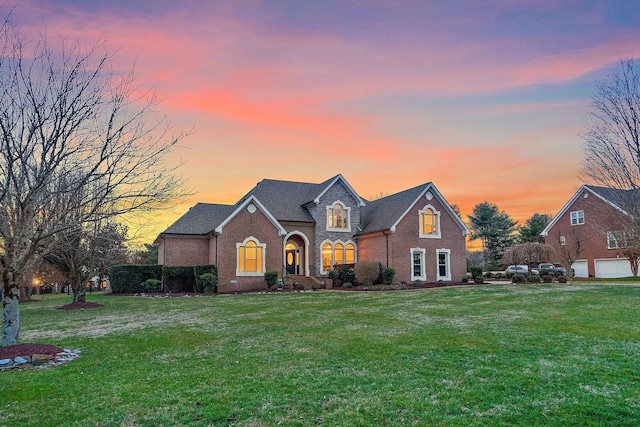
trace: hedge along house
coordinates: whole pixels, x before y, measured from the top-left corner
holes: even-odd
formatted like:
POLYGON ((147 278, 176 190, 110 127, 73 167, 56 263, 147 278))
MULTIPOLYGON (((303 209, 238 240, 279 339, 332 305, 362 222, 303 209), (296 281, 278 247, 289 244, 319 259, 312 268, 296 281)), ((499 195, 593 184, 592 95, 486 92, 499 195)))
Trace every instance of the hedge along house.
POLYGON ((360 260, 374 260, 396 269, 396 281, 459 281, 466 273, 466 236, 470 232, 433 184, 429 183, 371 202, 360 197, 341 174, 319 184, 264 179, 234 205, 198 203, 157 237, 159 265, 178 266, 213 264, 217 266, 219 292, 229 292, 263 289, 265 271, 278 271, 281 277, 293 278, 308 287, 313 283, 324 280, 335 264, 355 264, 360 260))

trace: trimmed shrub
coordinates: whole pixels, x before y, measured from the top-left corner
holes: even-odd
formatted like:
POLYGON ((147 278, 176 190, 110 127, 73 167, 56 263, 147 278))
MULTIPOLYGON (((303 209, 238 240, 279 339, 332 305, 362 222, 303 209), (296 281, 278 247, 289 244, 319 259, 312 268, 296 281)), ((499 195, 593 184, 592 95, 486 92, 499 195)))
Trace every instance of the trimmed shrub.
POLYGON ((352 286, 353 286, 351 282, 345 282, 342 287, 345 288, 352 288, 352 286))
POLYGON ((546 274, 547 275, 542 275, 542 281, 545 283, 552 283, 553 279, 553 276, 546 274))
POLYGON ((461 283, 467 283, 469 282, 469 278, 465 275, 461 280, 461 283))
POLYGON ((481 266, 471 266, 469 269, 469 270, 471 274, 472 278, 476 279, 477 278, 482 278, 483 272, 483 267, 481 266))
POLYGON ((530 283, 540 283, 541 281, 541 279, 539 275, 537 275, 531 274, 527 276, 527 281, 530 283))
POLYGON ((357 263, 354 268, 355 277, 358 284, 361 285, 368 286, 373 285, 376 280, 381 272, 381 267, 379 263, 375 261, 366 260, 357 263))
POLYGON ((420 280, 418 279, 416 280, 411 284, 415 287, 419 287, 423 285, 423 282, 420 280))
POLYGON ((277 288, 278 272, 276 271, 266 271, 264 275, 264 279, 268 289, 271 288, 277 288))
POLYGON ((155 279, 147 279, 146 282, 145 288, 147 293, 156 293, 161 292, 161 280, 155 279))
POLYGON ((337 277, 339 276, 338 271, 334 270, 332 270, 328 272, 328 278, 333 281, 334 281, 339 278, 337 277))
POLYGON ((138 293, 140 284, 146 282, 150 279, 161 280, 162 274, 162 267, 158 265, 117 265, 109 268, 108 273, 111 289, 113 293, 138 293))
POLYGON ((567 283, 567 277, 565 275, 561 275, 557 277, 558 282, 561 283, 567 283))
POLYGON ((382 270, 383 281, 385 285, 389 285, 393 283, 393 279, 396 273, 395 269, 390 267, 387 267, 382 270))
POLYGON ((513 275, 511 279, 512 281, 512 283, 524 283, 525 281, 525 277, 521 275, 513 275))
POLYGON ((205 273, 199 276, 199 281, 202 285, 202 292, 207 293, 217 293, 217 289, 218 279, 217 275, 210 273, 205 273))
POLYGON ((338 275, 336 279, 344 283, 350 282, 353 283, 356 281, 354 268, 355 264, 335 264, 334 268, 338 275))

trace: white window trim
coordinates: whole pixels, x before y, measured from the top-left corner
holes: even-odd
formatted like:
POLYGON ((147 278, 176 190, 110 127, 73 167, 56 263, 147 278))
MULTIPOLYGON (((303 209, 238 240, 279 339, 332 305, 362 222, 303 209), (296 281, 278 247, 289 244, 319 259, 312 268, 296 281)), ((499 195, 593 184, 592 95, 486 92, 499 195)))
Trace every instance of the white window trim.
POLYGON ((440 211, 436 210, 435 207, 428 203, 423 209, 419 211, 418 217, 419 221, 419 238, 434 238, 441 239, 441 233, 440 220, 441 216, 440 211), (422 220, 422 216, 426 211, 427 209, 431 209, 433 213, 436 217, 436 234, 423 234, 422 220))
POLYGON ((256 237, 250 236, 245 239, 242 243, 236 243, 236 276, 251 276, 255 277, 259 276, 263 276, 266 271, 266 244, 262 244, 256 237), (240 268, 240 247, 245 246, 250 239, 256 242, 256 247, 262 248, 261 271, 259 272, 241 272, 239 266, 240 268))
POLYGON ((585 222, 584 210, 580 210, 576 211, 571 211, 570 214, 570 221, 572 226, 583 225, 585 222), (575 213, 575 217, 574 219, 574 215, 575 213))
POLYGON ((564 235, 560 235, 562 236, 559 236, 559 243, 561 246, 565 246, 566 244, 566 237, 564 235))
POLYGON ((451 250, 447 249, 437 249, 436 254, 437 280, 451 281, 451 250), (446 266, 447 274, 441 277, 439 268, 440 266, 439 261, 439 257, 442 253, 446 254, 446 266))
POLYGON ((426 281, 426 267, 425 260, 426 250, 423 248, 410 248, 410 256, 411 280, 413 281, 417 280, 426 281), (414 276, 414 265, 413 261, 415 252, 416 253, 420 254, 421 268, 421 276, 414 276))
POLYGON ((609 230, 606 234, 607 242, 607 249, 619 249, 619 245, 614 233, 610 231, 609 230), (610 245, 613 242, 615 242, 615 246, 610 245))
POLYGON ((346 248, 348 244, 352 244, 354 247, 354 264, 358 262, 358 246, 354 241, 350 240, 344 241, 340 240, 332 241, 326 239, 320 243, 320 258, 321 274, 328 274, 335 264, 336 266, 335 253, 335 247, 337 243, 343 245, 343 256, 346 261, 346 248), (323 255, 323 249, 326 244, 329 244, 331 247, 331 266, 330 270, 324 270, 323 255))
POLYGON ((339 199, 330 204, 326 206, 326 215, 327 219, 326 222, 326 231, 343 232, 351 232, 351 208, 347 206, 342 202, 339 199), (330 217, 329 212, 337 204, 341 205, 342 208, 346 215, 346 222, 347 228, 340 228, 330 227, 329 220, 330 217))

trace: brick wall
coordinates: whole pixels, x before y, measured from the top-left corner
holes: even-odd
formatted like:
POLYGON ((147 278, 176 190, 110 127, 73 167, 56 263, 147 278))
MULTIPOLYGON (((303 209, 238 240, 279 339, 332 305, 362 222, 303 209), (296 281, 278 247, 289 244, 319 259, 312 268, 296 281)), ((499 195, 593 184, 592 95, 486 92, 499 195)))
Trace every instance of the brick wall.
POLYGON ((563 263, 562 254, 563 249, 574 254, 576 242, 580 242, 580 246, 584 248, 578 256, 578 260, 588 260, 588 272, 590 276, 595 276, 595 270, 594 259, 625 257, 619 250, 607 248, 607 231, 614 231, 618 228, 615 224, 619 222, 622 217, 619 211, 592 193, 583 190, 572 204, 551 229, 545 239, 545 243, 553 246, 557 254, 556 262, 563 263), (571 226, 571 212, 584 210, 584 224, 571 226), (566 243, 563 248, 559 242, 559 236, 565 236, 566 243))
POLYGON ((207 237, 199 236, 185 237, 187 236, 165 236, 161 241, 159 245, 159 264, 163 264, 169 266, 205 265, 209 263, 209 240, 207 237))
POLYGON ((217 236, 219 253, 218 258, 218 286, 220 292, 227 292, 257 290, 265 289, 264 276, 236 276, 237 258, 236 244, 241 243, 248 237, 253 236, 262 244, 266 244, 264 257, 267 271, 275 270, 282 274, 283 262, 282 256, 283 250, 283 237, 278 235, 278 229, 264 214, 259 208, 252 214, 245 208, 240 212, 223 228, 222 233, 217 236))
MULTIPOLYGON (((434 197, 430 202, 423 198, 416 203, 397 226, 395 233, 388 234, 388 250, 389 266, 396 270, 394 281, 411 283, 412 266, 411 248, 425 248, 425 260, 426 282, 437 282, 437 249, 450 249, 450 261, 451 281, 458 282, 466 275, 466 253, 465 238, 462 234, 462 230, 454 220, 444 209, 443 205, 434 197), (419 238, 419 212, 428 204, 432 205, 440 214, 441 238, 419 238)), ((359 260, 369 259, 377 261, 386 267, 387 259, 387 237, 382 233, 374 233, 358 238, 359 260)))

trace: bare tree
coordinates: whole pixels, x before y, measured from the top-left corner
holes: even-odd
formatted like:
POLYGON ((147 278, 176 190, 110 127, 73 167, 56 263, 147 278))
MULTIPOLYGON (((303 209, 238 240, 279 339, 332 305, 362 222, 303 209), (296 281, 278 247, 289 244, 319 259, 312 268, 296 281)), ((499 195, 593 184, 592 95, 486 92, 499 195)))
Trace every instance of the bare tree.
POLYGON ((563 235, 559 230, 556 237, 559 250, 556 252, 566 270, 566 273, 569 278, 573 274, 571 269, 573 264, 578 259, 585 249, 588 242, 588 240, 581 232, 577 231, 575 227, 573 227, 569 230, 568 235, 563 235))
POLYGON ((507 265, 512 264, 516 265, 521 264, 525 264, 530 266, 534 264, 538 264, 542 262, 548 262, 555 259, 556 257, 555 249, 550 245, 536 242, 528 242, 516 245, 506 251, 502 262, 507 265))
POLYGON ((18 286, 21 275, 36 262, 48 242, 56 236, 74 232, 78 226, 132 213, 142 213, 164 208, 184 192, 184 182, 176 173, 175 168, 165 165, 165 155, 186 135, 182 132, 173 136, 165 116, 158 117, 155 109, 158 103, 154 93, 136 87, 133 71, 119 76, 110 66, 112 56, 101 42, 85 50, 78 44, 70 44, 62 40, 52 49, 45 35, 33 43, 27 43, 13 26, 5 24, 0 30, 0 247, 2 252, 3 308, 2 346, 17 344, 19 328, 18 286))
POLYGON ((596 93, 592 98, 591 122, 583 134, 585 159, 582 174, 584 180, 611 189, 609 197, 623 212, 614 219, 611 230, 602 231, 609 234, 607 238, 616 240, 619 249, 629 260, 633 274, 637 276, 640 251, 640 64, 637 59, 625 59, 620 61, 620 68, 605 80, 597 83, 596 93))

